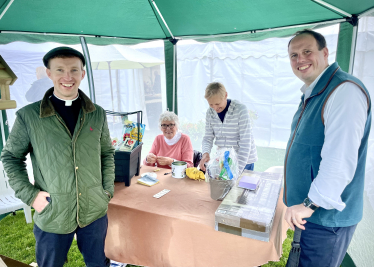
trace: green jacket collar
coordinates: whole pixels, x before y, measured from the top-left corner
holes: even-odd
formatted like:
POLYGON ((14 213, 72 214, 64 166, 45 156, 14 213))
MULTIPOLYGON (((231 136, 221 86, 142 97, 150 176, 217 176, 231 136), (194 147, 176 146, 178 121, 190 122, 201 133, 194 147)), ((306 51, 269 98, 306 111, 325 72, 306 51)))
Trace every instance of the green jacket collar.
MULTIPOLYGON (((41 102, 40 107, 40 118, 44 118, 52 116, 56 114, 55 110, 51 101, 49 98, 53 94, 54 88, 55 87, 51 87, 45 94, 41 102)), ((96 108, 92 101, 79 89, 78 90, 80 98, 81 96, 82 104, 82 108, 85 113, 90 113, 96 110, 96 108)))

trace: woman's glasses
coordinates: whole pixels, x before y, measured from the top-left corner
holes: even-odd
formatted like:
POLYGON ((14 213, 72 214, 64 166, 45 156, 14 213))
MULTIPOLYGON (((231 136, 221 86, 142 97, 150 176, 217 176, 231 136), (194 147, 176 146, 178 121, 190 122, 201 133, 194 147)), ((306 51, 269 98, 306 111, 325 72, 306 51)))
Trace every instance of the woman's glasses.
POLYGON ((161 126, 163 129, 167 129, 169 127, 171 129, 173 129, 175 125, 176 124, 161 124, 161 126))

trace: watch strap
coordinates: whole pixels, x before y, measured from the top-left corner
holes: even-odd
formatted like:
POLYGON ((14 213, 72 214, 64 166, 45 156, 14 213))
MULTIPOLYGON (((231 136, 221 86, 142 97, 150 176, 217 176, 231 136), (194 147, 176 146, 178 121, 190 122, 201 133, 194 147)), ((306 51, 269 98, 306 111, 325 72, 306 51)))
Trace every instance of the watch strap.
POLYGON ((303 204, 304 206, 309 208, 313 210, 314 211, 319 208, 312 202, 308 196, 303 202, 303 204))

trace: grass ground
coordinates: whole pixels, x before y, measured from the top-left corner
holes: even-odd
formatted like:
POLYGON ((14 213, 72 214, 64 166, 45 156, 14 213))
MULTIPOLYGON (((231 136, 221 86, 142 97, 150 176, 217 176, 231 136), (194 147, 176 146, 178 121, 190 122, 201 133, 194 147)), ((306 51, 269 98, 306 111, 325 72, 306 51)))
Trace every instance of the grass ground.
MULTIPOLYGON (((29 264, 36 261, 35 256, 35 239, 32 231, 33 227, 33 224, 26 224, 26 223, 23 211, 17 211, 15 216, 9 215, 0 221, 0 254, 4 255, 22 262, 29 264)), ((280 149, 257 147, 259 160, 255 164, 255 171, 263 171, 272 166, 282 166, 285 150, 280 149)), ((283 254, 279 262, 270 262, 266 264, 262 267, 277 267, 286 266, 288 255, 291 247, 291 243, 293 236, 293 232, 288 230, 286 239, 283 244, 283 254)), ((75 239, 68 254, 68 263, 63 266, 66 267, 85 267, 83 258, 78 249, 75 239)), ((150 147, 143 147, 143 156, 149 151, 150 147)))

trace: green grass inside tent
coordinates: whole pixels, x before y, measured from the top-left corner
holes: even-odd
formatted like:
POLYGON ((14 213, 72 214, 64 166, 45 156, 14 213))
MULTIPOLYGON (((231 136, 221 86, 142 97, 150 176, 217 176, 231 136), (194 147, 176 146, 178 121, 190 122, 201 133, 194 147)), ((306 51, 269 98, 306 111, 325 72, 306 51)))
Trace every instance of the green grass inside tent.
MULTIPOLYGON (((23 211, 17 211, 15 216, 9 215, 0 221, 0 254, 28 264, 36 262, 35 255, 35 240, 32 229, 33 229, 33 224, 26 224, 26 223, 23 211)), ((255 163, 255 171, 263 171, 272 166, 282 166, 284 157, 285 150, 281 149, 266 148, 262 147, 257 147, 259 161, 255 163)), ((76 240, 74 240, 68 254, 68 262, 63 267, 81 267, 85 266, 83 258, 78 249, 76 240)), ((283 254, 279 262, 270 262, 262 266, 266 267, 285 266, 291 246, 291 242, 293 237, 293 231, 288 230, 286 239, 283 244, 283 254)), ((147 153, 148 151, 143 150, 143 153, 147 153)), ((131 267, 136 265, 127 265, 131 267)))

